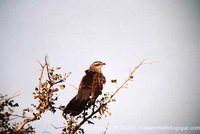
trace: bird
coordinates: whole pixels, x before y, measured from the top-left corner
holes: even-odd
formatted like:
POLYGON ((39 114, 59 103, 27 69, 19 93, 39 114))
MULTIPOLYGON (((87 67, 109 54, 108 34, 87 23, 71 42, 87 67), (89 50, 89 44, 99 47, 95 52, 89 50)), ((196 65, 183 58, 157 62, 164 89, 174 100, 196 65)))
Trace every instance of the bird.
POLYGON ((94 61, 89 67, 89 69, 85 70, 85 74, 82 78, 81 82, 80 82, 77 95, 67 104, 63 111, 63 115, 64 117, 68 114, 71 116, 75 116, 79 115, 82 111, 86 109, 86 107, 90 107, 92 104, 94 105, 97 98, 101 93, 102 95, 103 86, 106 82, 106 79, 102 72, 102 67, 107 64, 103 63, 105 62, 98 61, 94 61))

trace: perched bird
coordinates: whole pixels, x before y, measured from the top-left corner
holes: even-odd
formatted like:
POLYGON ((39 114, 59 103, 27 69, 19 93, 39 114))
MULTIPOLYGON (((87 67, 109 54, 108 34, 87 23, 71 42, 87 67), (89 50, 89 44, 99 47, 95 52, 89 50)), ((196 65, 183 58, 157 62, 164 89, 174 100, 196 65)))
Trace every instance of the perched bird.
POLYGON ((68 114, 72 116, 75 116, 79 114, 85 109, 86 109, 87 104, 90 105, 95 103, 95 101, 100 94, 102 93, 103 85, 104 85, 106 81, 105 77, 102 73, 102 66, 106 64, 100 61, 95 61, 90 65, 89 69, 85 70, 85 74, 86 73, 83 77, 80 83, 77 95, 72 99, 64 109, 63 111, 63 115, 65 118, 66 114, 68 114))

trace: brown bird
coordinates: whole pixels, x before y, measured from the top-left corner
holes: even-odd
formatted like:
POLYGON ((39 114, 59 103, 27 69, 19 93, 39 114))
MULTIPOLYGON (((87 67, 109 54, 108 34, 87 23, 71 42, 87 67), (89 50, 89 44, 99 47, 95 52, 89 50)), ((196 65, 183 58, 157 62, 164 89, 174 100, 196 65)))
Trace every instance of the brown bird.
POLYGON ((100 61, 94 61, 90 66, 85 72, 86 73, 83 77, 80 83, 78 92, 76 96, 72 99, 64 109, 63 111, 63 115, 65 118, 66 114, 70 114, 71 116, 75 116, 79 114, 85 109, 86 109, 87 104, 90 105, 95 103, 95 101, 100 94, 102 93, 103 85, 104 85, 106 81, 105 77, 102 73, 102 66, 106 64, 100 61))

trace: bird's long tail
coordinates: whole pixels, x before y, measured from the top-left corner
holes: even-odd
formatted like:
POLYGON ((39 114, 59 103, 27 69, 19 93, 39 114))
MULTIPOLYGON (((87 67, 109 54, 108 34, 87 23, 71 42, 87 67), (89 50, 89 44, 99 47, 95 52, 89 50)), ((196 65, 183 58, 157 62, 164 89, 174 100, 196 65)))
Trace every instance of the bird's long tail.
POLYGON ((64 117, 68 114, 72 116, 75 116, 81 113, 85 108, 87 104, 88 100, 82 100, 76 99, 76 95, 68 104, 64 109, 63 111, 63 115, 64 117))

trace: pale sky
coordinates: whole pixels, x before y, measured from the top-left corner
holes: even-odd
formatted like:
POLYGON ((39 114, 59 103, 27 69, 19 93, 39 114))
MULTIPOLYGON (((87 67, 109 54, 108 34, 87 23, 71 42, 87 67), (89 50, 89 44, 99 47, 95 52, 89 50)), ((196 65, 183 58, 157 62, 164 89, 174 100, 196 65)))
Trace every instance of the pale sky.
MULTIPOLYGON (((18 91, 22 94, 15 99, 21 106, 15 111, 19 113, 23 108, 27 108, 34 101, 32 93, 37 85, 40 72, 40 66, 37 61, 42 61, 45 55, 48 54, 49 60, 51 66, 61 66, 63 73, 73 72, 66 83, 66 89, 60 93, 58 103, 65 105, 70 101, 77 91, 70 86, 70 84, 78 86, 84 72, 94 60, 100 60, 108 64, 102 69, 108 81, 103 91, 111 93, 126 79, 130 72, 142 59, 147 58, 147 61, 159 61, 157 64, 145 65, 140 68, 134 77, 134 81, 129 84, 127 88, 120 91, 115 98, 118 101, 109 106, 113 116, 99 120, 94 120, 95 125, 84 125, 85 131, 90 134, 94 133, 101 134, 109 123, 107 134, 127 134, 131 133, 150 134, 166 134, 189 133, 196 134, 200 131, 151 130, 137 129, 136 127, 154 127, 170 126, 174 127, 181 126, 200 126, 200 96, 200 28, 200 1, 196 0, 106 0, 45 0, 41 1, 31 0, 0 0, 0 61, 1 67, 0 72, 1 76, 0 83, 1 93, 11 95, 18 91), (109 82, 112 79, 118 79, 118 84, 114 85, 109 82)), ((50 125, 62 126, 64 122, 60 111, 56 114, 46 113, 40 121, 36 121, 32 124, 36 127, 37 133, 41 133, 45 130, 54 133, 60 133, 62 130, 56 130, 50 125)))

